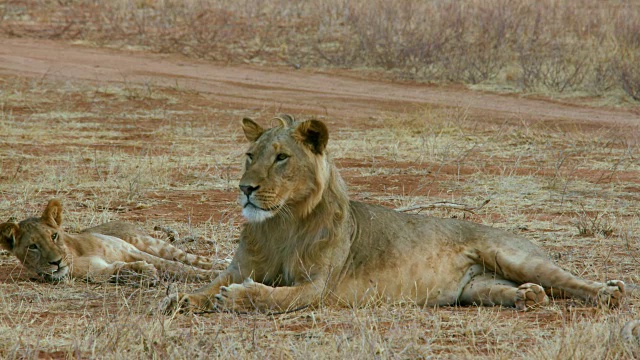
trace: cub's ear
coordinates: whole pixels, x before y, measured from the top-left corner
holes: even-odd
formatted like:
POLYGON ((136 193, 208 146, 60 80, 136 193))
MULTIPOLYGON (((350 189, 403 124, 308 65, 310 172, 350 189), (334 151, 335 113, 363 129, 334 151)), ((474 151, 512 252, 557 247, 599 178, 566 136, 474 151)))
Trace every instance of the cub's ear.
POLYGON ((261 136, 264 131, 262 127, 249 118, 244 118, 242 121, 242 126, 244 133, 246 137, 249 141, 254 142, 261 136))
POLYGON ((0 248, 5 249, 11 253, 15 245, 15 238, 18 231, 19 227, 16 223, 2 223, 0 226, 0 248))
POLYGON ((323 154, 329 139, 328 130, 325 124, 318 120, 307 120, 299 124, 296 129, 294 135, 296 139, 302 142, 311 148, 312 151, 316 154, 323 154))
POLYGON ((59 200, 55 199, 49 200, 49 202, 41 218, 48 225, 54 228, 58 228, 62 223, 62 206, 59 200))

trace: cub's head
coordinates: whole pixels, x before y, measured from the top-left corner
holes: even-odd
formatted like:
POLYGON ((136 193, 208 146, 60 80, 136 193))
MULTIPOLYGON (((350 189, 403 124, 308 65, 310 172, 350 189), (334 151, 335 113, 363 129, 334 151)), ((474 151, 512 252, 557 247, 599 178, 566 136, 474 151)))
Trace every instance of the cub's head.
POLYGON ((62 239, 63 234, 60 230, 62 219, 62 206, 58 200, 52 199, 48 204, 41 218, 30 218, 17 223, 9 222, 0 224, 0 247, 8 251, 17 257, 27 269, 32 271, 49 281, 59 281, 69 273, 69 268, 67 260, 67 251, 62 239))
POLYGON ((330 164, 325 150, 328 140, 328 130, 324 123, 317 120, 297 121, 289 115, 281 115, 275 119, 280 121, 280 125, 265 130, 251 119, 243 118, 242 125, 246 137, 251 143, 246 154, 245 171, 239 183, 240 191, 239 202, 243 209, 243 214, 248 221, 256 223, 278 215, 303 218, 309 214, 320 201, 330 176, 330 164))

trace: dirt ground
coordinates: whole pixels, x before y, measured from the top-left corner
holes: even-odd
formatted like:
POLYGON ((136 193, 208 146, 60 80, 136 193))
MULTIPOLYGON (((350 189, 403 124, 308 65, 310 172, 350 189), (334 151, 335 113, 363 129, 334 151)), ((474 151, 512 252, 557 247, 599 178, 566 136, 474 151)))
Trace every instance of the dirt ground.
POLYGON ((483 115, 480 119, 495 121, 505 119, 560 123, 610 125, 620 124, 637 125, 640 115, 637 109, 601 109, 543 100, 521 98, 511 95, 498 95, 465 90, 459 87, 443 87, 376 81, 364 76, 356 77, 352 74, 287 68, 273 68, 217 65, 171 55, 166 55, 93 49, 61 43, 29 39, 2 39, 0 49, 1 73, 6 74, 78 81, 117 83, 149 84, 162 87, 175 87, 194 91, 216 104, 235 109, 263 108, 315 115, 324 115, 335 120, 336 125, 354 125, 371 117, 379 116, 381 112, 404 112, 430 106, 463 108, 471 114, 483 115))
MULTIPOLYGON (((478 92, 455 86, 434 86, 375 80, 375 74, 215 64, 171 55, 93 48, 54 41, 0 38, 0 220, 37 215, 52 196, 63 199, 69 232, 111 219, 138 221, 151 231, 155 224, 169 225, 200 240, 180 246, 202 255, 222 258, 231 257, 242 220, 235 202, 245 144, 238 123, 243 116, 251 116, 266 124, 276 113, 287 112, 304 118, 317 117, 328 123, 332 137, 329 146, 354 199, 397 207, 440 200, 476 205, 489 198, 490 204, 475 214, 443 210, 426 211, 429 215, 465 218, 522 234, 544 247, 555 260, 574 273, 596 280, 614 278, 640 284, 640 212, 640 166, 638 149, 640 113, 637 108, 594 108, 575 100, 562 101, 478 92)), ((640 296, 633 292, 621 309, 605 314, 574 300, 560 300, 536 312, 518 313, 511 309, 464 308, 420 309, 405 305, 360 309, 322 309, 273 318, 260 315, 207 314, 166 320, 150 311, 167 289, 135 289, 73 281, 55 286, 39 282, 22 270, 17 261, 5 253, 0 259, 0 344, 0 357, 7 358, 236 357, 298 358, 302 356, 372 358, 450 357, 455 358, 546 358, 633 357, 636 353, 618 344, 617 330, 623 322, 637 316, 640 296)), ((192 290, 196 284, 178 284, 192 290)))

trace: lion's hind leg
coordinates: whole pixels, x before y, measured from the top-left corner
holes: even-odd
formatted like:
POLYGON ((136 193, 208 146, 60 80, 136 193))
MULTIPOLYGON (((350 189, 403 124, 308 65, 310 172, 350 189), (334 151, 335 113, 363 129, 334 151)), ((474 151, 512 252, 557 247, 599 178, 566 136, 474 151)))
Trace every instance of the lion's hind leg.
POLYGON ((166 242, 147 235, 136 234, 128 237, 125 240, 133 245, 141 251, 166 260, 179 262, 190 266, 206 270, 210 270, 216 267, 213 261, 205 257, 186 252, 166 242))
POLYGON ((162 278, 169 280, 208 281, 217 276, 221 272, 217 270, 207 270, 197 267, 189 265, 179 261, 168 260, 137 249, 131 249, 128 254, 132 258, 143 261, 155 267, 155 268, 162 278))
POLYGON ((148 235, 141 229, 137 226, 129 223, 117 221, 100 225, 83 231, 82 232, 111 236, 119 239, 133 246, 141 251, 159 258, 172 261, 180 262, 184 264, 206 270, 215 269, 222 270, 224 264, 214 263, 211 259, 186 252, 174 246, 167 242, 148 235))
POLYGON ((507 265, 512 268, 511 273, 519 275, 516 279, 525 282, 533 282, 538 283, 546 288, 559 289, 572 297, 589 301, 602 308, 614 308, 619 306, 625 292, 625 286, 624 282, 617 280, 612 280, 602 283, 580 278, 575 276, 556 265, 548 259, 531 257, 533 258, 523 260, 523 264, 516 269, 511 264, 507 265))
POLYGON ((554 293, 559 290, 563 293, 572 297, 594 302, 598 306, 605 308, 617 307, 624 295, 624 282, 616 280, 612 280, 605 283, 601 283, 576 277, 567 271, 561 268, 545 257, 518 249, 503 246, 503 248, 483 253, 482 260, 486 266, 504 278, 520 284, 525 283, 533 283, 538 284, 554 293))
POLYGON ((519 310, 525 310, 548 304, 549 300, 543 288, 536 284, 530 283, 526 283, 519 286, 513 282, 502 278, 493 273, 486 273, 474 276, 464 288, 459 298, 459 304, 466 305, 498 306, 515 307, 519 310))

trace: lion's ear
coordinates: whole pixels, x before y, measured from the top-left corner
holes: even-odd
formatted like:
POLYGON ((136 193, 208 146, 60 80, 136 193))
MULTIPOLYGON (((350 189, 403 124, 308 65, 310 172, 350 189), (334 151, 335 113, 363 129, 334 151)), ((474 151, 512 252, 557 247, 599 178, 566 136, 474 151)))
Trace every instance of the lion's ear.
POLYGON ((295 130, 295 137, 311 148, 312 151, 316 154, 323 154, 329 139, 328 130, 325 124, 318 120, 308 120, 300 123, 295 130))
POLYGON ((49 202, 41 218, 48 225, 54 228, 58 228, 62 223, 62 206, 59 200, 55 199, 49 200, 49 202))
POLYGON ((244 133, 246 137, 249 141, 254 142, 261 136, 264 131, 262 127, 249 118, 244 118, 242 121, 242 126, 244 133))
POLYGON ((16 223, 2 223, 0 226, 0 248, 4 249, 10 252, 12 252, 15 245, 15 238, 18 231, 19 227, 16 223))

